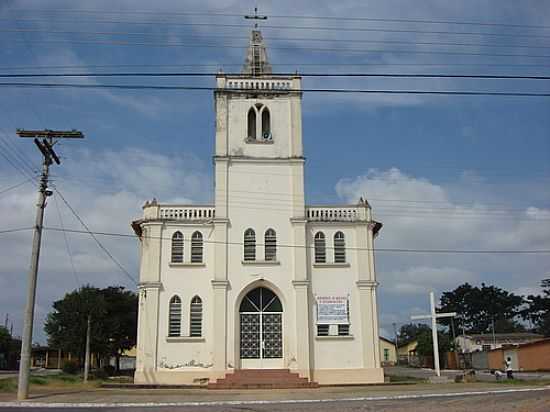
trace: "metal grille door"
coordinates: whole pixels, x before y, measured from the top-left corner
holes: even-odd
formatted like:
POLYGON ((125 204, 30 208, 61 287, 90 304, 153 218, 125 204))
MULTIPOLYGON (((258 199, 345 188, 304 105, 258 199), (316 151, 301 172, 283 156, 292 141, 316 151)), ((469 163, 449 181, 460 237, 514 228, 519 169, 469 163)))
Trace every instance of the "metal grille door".
POLYGON ((262 314, 262 354, 262 358, 282 358, 282 314, 269 313, 267 314, 262 314))
POLYGON ((261 287, 252 290, 244 297, 239 309, 240 313, 240 357, 243 362, 240 366, 249 368, 264 367, 280 367, 283 363, 283 347, 282 306, 278 297, 269 289, 261 287))
POLYGON ((240 353, 241 359, 260 359, 260 348, 261 342, 260 335, 260 314, 245 314, 241 313, 240 316, 241 327, 240 338, 241 343, 240 348, 240 353))

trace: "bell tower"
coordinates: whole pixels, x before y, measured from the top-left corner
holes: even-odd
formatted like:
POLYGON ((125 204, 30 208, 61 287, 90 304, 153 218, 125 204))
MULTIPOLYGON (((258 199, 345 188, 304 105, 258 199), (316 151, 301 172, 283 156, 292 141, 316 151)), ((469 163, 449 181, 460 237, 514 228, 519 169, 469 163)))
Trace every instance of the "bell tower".
POLYGON ((303 166, 304 162, 302 142, 301 103, 301 80, 299 76, 281 76, 273 74, 262 34, 258 29, 252 29, 243 67, 240 74, 218 74, 215 95, 216 125, 215 161, 216 167, 216 217, 228 216, 232 193, 235 199, 248 200, 259 207, 269 199, 265 192, 276 191, 285 202, 278 204, 278 208, 286 208, 292 217, 304 217, 303 178, 303 166))

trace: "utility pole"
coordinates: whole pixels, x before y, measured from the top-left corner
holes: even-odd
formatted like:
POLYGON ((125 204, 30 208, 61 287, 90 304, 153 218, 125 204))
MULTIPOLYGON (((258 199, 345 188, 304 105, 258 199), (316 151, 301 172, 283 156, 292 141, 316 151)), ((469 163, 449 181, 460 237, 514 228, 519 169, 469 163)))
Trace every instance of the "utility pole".
POLYGON ((32 346, 32 338, 36 292, 37 279, 42 232, 43 228, 44 210, 46 206, 46 198, 52 195, 52 191, 48 189, 49 167, 54 162, 59 165, 60 161, 53 148, 58 138, 84 138, 83 134, 77 130, 65 131, 41 130, 27 130, 17 129, 17 133, 19 137, 28 138, 34 138, 34 143, 43 155, 43 159, 42 172, 40 180, 38 199, 33 238, 31 262, 28 274, 28 282, 27 299, 24 316, 19 374, 18 383, 18 391, 17 396, 18 400, 24 400, 28 398, 30 369, 32 346), (43 137, 42 141, 37 139, 43 137))
POLYGON ((434 366, 436 374, 439 378, 441 375, 440 371, 439 356, 439 350, 437 328, 437 319, 445 317, 453 317, 457 315, 456 312, 448 313, 436 313, 435 308, 435 298, 434 293, 432 290, 430 293, 430 307, 431 311, 430 315, 411 316, 411 320, 431 319, 432 329, 433 350, 434 366))
POLYGON ((89 314, 87 320, 86 344, 85 353, 84 374, 84 383, 88 383, 88 378, 90 366, 90 346, 91 324, 91 314, 89 314))

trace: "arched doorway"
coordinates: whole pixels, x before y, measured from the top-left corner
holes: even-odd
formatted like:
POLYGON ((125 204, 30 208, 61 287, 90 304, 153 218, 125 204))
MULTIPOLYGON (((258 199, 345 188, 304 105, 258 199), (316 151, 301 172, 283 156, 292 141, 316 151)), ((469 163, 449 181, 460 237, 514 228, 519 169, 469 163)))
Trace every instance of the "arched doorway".
POLYGON ((283 368, 283 361, 282 314, 283 310, 281 301, 273 291, 264 287, 259 287, 250 291, 242 300, 239 308, 240 322, 240 350, 241 368, 283 368))

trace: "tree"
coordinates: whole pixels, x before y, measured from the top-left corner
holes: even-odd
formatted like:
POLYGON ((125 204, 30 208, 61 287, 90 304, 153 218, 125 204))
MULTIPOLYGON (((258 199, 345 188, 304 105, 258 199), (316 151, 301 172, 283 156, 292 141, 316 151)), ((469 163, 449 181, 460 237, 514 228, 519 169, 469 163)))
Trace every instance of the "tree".
POLYGON ((81 363, 84 358, 88 315, 91 316, 91 336, 90 347, 92 352, 103 354, 107 351, 106 346, 106 340, 102 333, 102 325, 106 312, 106 303, 99 289, 88 285, 66 294, 63 299, 56 301, 53 305, 54 311, 48 314, 44 329, 48 336, 49 345, 77 356, 81 363))
POLYGON ((54 311, 49 314, 45 326, 45 330, 48 335, 49 345, 76 354, 82 363, 85 352, 86 331, 88 316, 91 316, 91 335, 90 346, 91 352, 103 357, 114 356, 118 359, 121 353, 135 345, 137 332, 137 295, 131 291, 127 291, 122 287, 111 287, 99 289, 88 285, 80 289, 66 294, 63 299, 56 301, 53 305, 54 311))
MULTIPOLYGON (((417 339, 418 343, 416 349, 418 356, 433 356, 433 344, 432 331, 429 327, 427 330, 423 330, 418 334, 417 339)), ((438 348, 440 356, 446 352, 450 351, 451 347, 451 343, 448 335, 438 331, 438 348)))
POLYGON ((403 345, 415 340, 418 336, 421 332, 422 333, 429 330, 431 334, 431 329, 425 324, 420 323, 418 324, 411 323, 402 325, 399 331, 398 336, 398 346, 403 345))
POLYGON ((0 326, 0 353, 7 353, 11 343, 11 335, 6 327, 2 326, 0 326))
MULTIPOLYGON (((439 310, 445 312, 457 312, 454 322, 468 333, 490 333, 494 329, 496 333, 521 332, 526 329, 518 320, 524 300, 522 296, 516 295, 500 288, 482 283, 481 287, 475 287, 466 282, 452 291, 442 293, 439 310)), ((451 326, 452 318, 443 318, 439 321, 444 325, 451 326)))
POLYGON ((540 333, 547 337, 550 336, 550 279, 546 279, 541 282, 541 286, 544 292, 540 295, 529 295, 527 298, 527 308, 523 311, 522 316, 526 319, 530 320, 533 323, 535 332, 540 333))
POLYGON ((123 351, 130 349, 136 345, 137 335, 137 323, 138 301, 137 295, 131 291, 127 291, 122 287, 109 287, 102 290, 107 309, 106 318, 104 325, 108 339, 108 354, 116 358, 116 371, 120 372, 120 357, 123 351))

